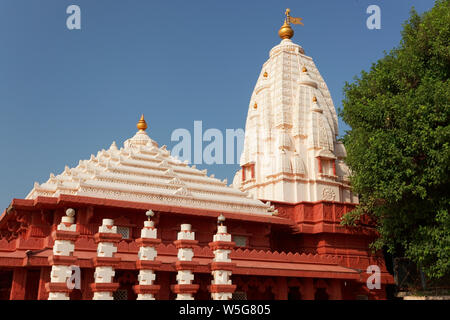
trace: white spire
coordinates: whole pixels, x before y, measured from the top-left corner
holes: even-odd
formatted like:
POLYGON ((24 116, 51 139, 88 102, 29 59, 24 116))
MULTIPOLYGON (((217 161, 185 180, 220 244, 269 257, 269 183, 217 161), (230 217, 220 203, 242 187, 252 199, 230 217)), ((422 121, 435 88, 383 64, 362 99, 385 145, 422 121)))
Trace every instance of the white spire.
POLYGON ((348 169, 343 162, 345 155, 345 147, 336 140, 338 133, 338 124, 336 112, 328 89, 312 59, 304 54, 304 49, 287 38, 270 50, 270 58, 264 63, 250 100, 246 125, 245 141, 240 163, 242 168, 236 175, 233 184, 242 190, 248 191, 260 199, 290 202, 330 200, 348 202, 357 202, 357 198, 351 193, 348 178, 348 169))

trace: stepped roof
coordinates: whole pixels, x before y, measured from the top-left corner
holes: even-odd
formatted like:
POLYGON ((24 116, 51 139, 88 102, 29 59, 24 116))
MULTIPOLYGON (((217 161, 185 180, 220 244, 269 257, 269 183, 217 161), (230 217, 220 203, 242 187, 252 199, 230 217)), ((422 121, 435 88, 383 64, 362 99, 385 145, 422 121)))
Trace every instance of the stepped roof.
POLYGON ((85 196, 99 198, 169 205, 187 208, 216 210, 225 212, 270 215, 274 212, 273 206, 254 199, 251 195, 227 185, 226 179, 222 181, 212 175, 208 176, 206 170, 200 170, 172 156, 165 146, 161 147, 146 134, 146 122, 142 117, 138 124, 139 131, 131 138, 125 141, 123 147, 119 149, 114 141, 107 150, 101 150, 87 160, 80 160, 78 165, 73 168, 66 167, 64 171, 58 175, 51 174, 47 182, 41 184, 37 183, 25 199, 34 199, 39 196, 58 197, 62 194, 85 196))

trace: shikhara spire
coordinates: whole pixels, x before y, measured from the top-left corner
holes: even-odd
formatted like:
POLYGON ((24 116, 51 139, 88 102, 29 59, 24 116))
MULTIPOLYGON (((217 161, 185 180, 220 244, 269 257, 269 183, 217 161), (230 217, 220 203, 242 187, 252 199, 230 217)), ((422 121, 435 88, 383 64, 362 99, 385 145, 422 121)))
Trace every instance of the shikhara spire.
POLYGON ((336 139, 338 132, 338 124, 336 112, 328 89, 311 57, 306 56, 302 47, 290 40, 294 32, 289 23, 301 24, 301 18, 292 18, 287 8, 285 21, 279 32, 282 41, 270 51, 269 58, 264 64, 251 97, 247 117, 244 147, 240 163, 242 168, 235 176, 234 185, 242 190, 248 191, 259 199, 292 202, 326 200, 348 202, 357 202, 357 197, 352 194, 349 183, 349 171, 344 162, 346 154, 343 144, 336 139))

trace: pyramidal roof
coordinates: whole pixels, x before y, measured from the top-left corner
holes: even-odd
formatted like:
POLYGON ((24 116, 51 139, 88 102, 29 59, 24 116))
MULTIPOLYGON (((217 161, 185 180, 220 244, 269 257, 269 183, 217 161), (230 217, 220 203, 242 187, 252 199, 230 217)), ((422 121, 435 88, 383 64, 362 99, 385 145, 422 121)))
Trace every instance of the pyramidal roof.
POLYGON ((274 207, 255 199, 246 192, 227 186, 226 179, 222 181, 208 175, 206 170, 199 170, 172 156, 165 146, 161 147, 146 134, 147 127, 143 115, 138 124, 139 131, 131 138, 125 141, 123 147, 119 149, 114 141, 108 150, 102 150, 87 160, 80 160, 78 165, 73 168, 66 167, 64 171, 58 175, 50 174, 48 181, 42 184, 37 183, 25 199, 34 199, 39 196, 56 197, 63 194, 157 204, 173 205, 178 207, 213 210, 228 212, 271 215, 274 211, 274 207))

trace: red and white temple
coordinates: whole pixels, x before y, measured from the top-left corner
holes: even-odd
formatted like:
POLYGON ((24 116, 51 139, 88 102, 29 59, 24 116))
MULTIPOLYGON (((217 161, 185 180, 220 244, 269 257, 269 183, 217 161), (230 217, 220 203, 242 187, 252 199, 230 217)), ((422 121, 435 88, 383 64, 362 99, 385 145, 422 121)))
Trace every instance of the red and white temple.
POLYGON ((57 175, 52 174, 46 183, 36 184, 25 199, 14 199, 0 217, 0 299, 69 299, 73 300, 106 299, 150 300, 155 299, 281 299, 386 299, 386 285, 393 283, 393 277, 387 272, 382 253, 372 253, 368 245, 378 236, 368 221, 362 221, 358 229, 340 226, 340 218, 355 207, 358 200, 351 190, 344 145, 336 140, 338 133, 337 117, 330 94, 312 59, 304 54, 303 48, 289 40, 293 35, 288 15, 279 33, 282 41, 270 51, 269 59, 263 66, 250 101, 241 166, 232 186, 171 156, 165 146, 161 147, 146 134, 147 125, 143 117, 138 124, 138 132, 120 148, 115 144, 57 175), (369 289, 366 282, 369 275, 366 271, 371 264, 381 269, 381 289, 369 289))

